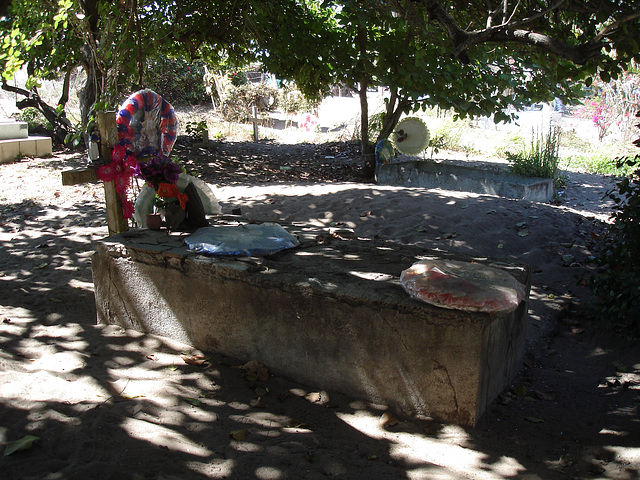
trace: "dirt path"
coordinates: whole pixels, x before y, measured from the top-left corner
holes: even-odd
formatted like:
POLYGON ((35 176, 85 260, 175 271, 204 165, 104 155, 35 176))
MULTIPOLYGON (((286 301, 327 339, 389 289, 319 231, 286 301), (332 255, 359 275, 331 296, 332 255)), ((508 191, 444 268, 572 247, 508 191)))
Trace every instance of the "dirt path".
POLYGON ((0 166, 0 363, 0 444, 31 434, 41 439, 36 446, 1 458, 0 469, 7 478, 118 478, 359 479, 638 478, 640 469, 640 349, 602 326, 591 324, 579 313, 589 295, 578 287, 574 276, 589 269, 585 260, 593 251, 592 236, 608 213, 600 198, 610 182, 602 177, 573 173, 561 205, 542 205, 446 191, 384 187, 359 182, 351 146, 283 145, 265 141, 258 144, 227 143, 210 152, 183 145, 177 149, 190 169, 217 189, 224 213, 240 207, 244 215, 350 226, 360 236, 372 236, 434 248, 527 261, 534 267, 530 341, 525 364, 512 386, 492 404, 476 428, 463 428, 422 419, 384 427, 378 421, 385 407, 349 399, 336 392, 313 392, 304 386, 272 376, 265 382, 248 381, 235 360, 213 355, 203 366, 188 365, 180 355, 192 349, 166 339, 96 325, 90 268, 91 241, 106 235, 100 185, 62 187, 59 172, 83 163, 81 158, 64 155, 0 166))

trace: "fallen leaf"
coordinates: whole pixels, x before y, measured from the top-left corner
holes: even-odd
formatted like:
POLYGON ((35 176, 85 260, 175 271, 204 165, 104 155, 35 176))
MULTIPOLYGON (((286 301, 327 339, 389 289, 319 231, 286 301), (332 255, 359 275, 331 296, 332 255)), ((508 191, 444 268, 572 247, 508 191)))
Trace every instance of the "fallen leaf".
POLYGON ((489 210, 485 213, 489 214, 493 214, 498 212, 497 211, 492 209, 493 210, 489 210))
POLYGON ((43 263, 39 265, 34 267, 36 269, 42 269, 48 266, 48 263, 43 263))
POLYGON ((30 448, 40 440, 40 438, 36 436, 30 435, 26 435, 19 440, 8 442, 6 448, 4 452, 4 456, 8 456, 18 451, 24 450, 30 448))
POLYGON ((517 224, 516 222, 516 227, 520 228, 526 225, 526 223, 524 222, 518 222, 517 224))
POLYGON ((445 233, 444 237, 445 239, 449 239, 457 237, 457 233, 455 232, 448 232, 450 233, 445 233))
POLYGON ((501 243, 499 243, 497 246, 498 249, 501 249, 505 246, 501 243))
POLYGON ((560 244, 560 245, 566 248, 571 248, 573 247, 573 243, 565 242, 563 243, 560 244))
POLYGON ((229 435, 231 436, 231 438, 237 441, 241 442, 246 440, 247 435, 247 431, 245 430, 233 430, 235 431, 231 431, 229 435))
POLYGON ((329 401, 329 396, 327 392, 321 391, 323 392, 312 392, 306 395, 305 394, 305 399, 313 403, 324 404, 328 403, 329 401))
POLYGON ((361 212, 359 216, 361 217, 365 217, 370 216, 372 215, 372 211, 368 210, 370 211, 365 211, 361 212))
POLYGON ((388 412, 384 412, 379 419, 379 424, 382 426, 392 426, 396 425, 400 422, 399 421, 392 413, 388 412))
POLYGON ((137 398, 145 397, 145 395, 134 395, 120 394, 119 397, 124 400, 129 400, 137 398))
POLYGON ((527 390, 526 386, 522 385, 517 386, 519 387, 514 387, 512 390, 512 391, 516 396, 521 397, 525 397, 527 394, 527 390))
POLYGON ((199 400, 195 398, 185 397, 183 397, 184 400, 194 406, 198 407, 202 406, 202 402, 199 400))
POLYGON ((548 393, 537 390, 534 390, 534 394, 538 399, 547 401, 551 401, 555 400, 556 396, 552 393, 548 393))
POLYGON ((528 416, 530 417, 524 417, 524 419, 530 422, 535 423, 542 423, 545 421, 539 418, 535 417, 528 416))
POLYGON ((269 373, 267 368, 261 363, 257 361, 253 360, 248 362, 241 367, 245 372, 245 378, 250 381, 257 381, 255 380, 266 381, 269 377, 269 373))
POLYGON ((199 366, 204 364, 208 358, 202 355, 181 355, 182 360, 186 363, 190 365, 192 365, 199 366))
POLYGON ((525 237, 529 235, 530 232, 527 230, 521 230, 516 234, 521 237, 525 237))
POLYGON ((426 228, 424 227, 417 227, 415 230, 416 232, 421 233, 426 232, 426 228))
POLYGON ((172 364, 167 367, 170 371, 177 371, 178 369, 178 367, 177 366, 172 364))

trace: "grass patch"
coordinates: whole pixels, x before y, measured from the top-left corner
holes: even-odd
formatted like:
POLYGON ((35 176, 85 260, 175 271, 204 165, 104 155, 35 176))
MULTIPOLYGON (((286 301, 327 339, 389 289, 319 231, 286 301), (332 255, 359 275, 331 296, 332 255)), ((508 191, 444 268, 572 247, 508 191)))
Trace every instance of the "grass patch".
POLYGON ((543 135, 538 133, 533 134, 530 145, 524 147, 517 153, 506 152, 506 157, 511 165, 511 170, 514 174, 527 177, 550 178, 555 178, 560 160, 559 154, 560 138, 560 128, 551 126, 547 134, 543 135))

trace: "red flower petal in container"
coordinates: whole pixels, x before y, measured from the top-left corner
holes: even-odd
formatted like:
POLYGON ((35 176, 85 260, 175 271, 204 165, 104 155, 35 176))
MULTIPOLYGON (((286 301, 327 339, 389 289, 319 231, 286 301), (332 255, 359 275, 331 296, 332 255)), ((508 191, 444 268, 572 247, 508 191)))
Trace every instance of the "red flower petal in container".
POLYGON ((177 197, 179 201, 180 205, 183 210, 186 210, 186 206, 188 201, 188 195, 183 193, 179 193, 177 197))
POLYGON ((167 198, 176 197, 175 191, 174 189, 178 190, 175 184, 164 183, 160 183, 158 186, 157 191, 156 190, 157 195, 163 198, 167 198))

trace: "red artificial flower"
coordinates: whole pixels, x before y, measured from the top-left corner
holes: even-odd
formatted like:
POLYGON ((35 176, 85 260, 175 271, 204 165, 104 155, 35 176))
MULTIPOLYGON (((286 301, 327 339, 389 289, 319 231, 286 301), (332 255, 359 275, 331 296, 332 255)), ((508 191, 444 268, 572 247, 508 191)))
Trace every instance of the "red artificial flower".
POLYGON ((162 198, 175 198, 179 201, 181 208, 186 209, 186 205, 188 201, 188 195, 181 193, 176 184, 172 183, 160 183, 156 191, 157 195, 162 198))
POLYGON ((100 166, 97 170, 97 174, 98 178, 104 182, 114 181, 116 174, 114 167, 112 163, 100 166))
POLYGON ((159 183, 158 187, 156 192, 159 197, 164 198, 177 198, 180 193, 178 189, 176 184, 170 183, 159 183))
POLYGON ((181 207, 184 210, 186 210, 186 206, 188 201, 188 195, 183 193, 180 193, 177 197, 181 207))

